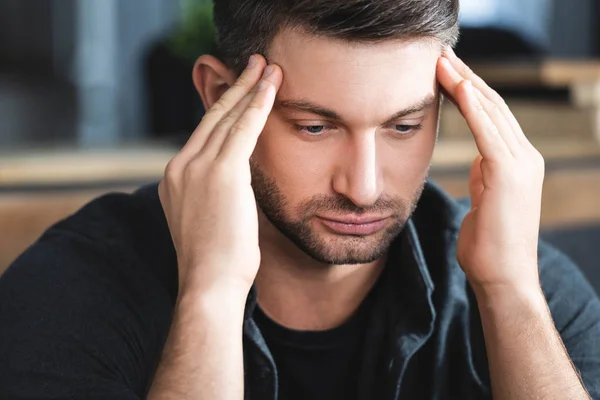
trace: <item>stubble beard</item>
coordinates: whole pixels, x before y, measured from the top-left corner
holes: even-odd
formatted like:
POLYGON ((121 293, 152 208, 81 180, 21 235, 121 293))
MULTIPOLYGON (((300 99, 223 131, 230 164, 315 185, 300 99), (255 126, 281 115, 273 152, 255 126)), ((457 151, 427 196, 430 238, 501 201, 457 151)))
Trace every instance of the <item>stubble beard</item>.
POLYGON ((413 212, 424 188, 424 183, 418 187, 410 202, 399 198, 381 197, 371 206, 367 208, 358 207, 343 195, 316 195, 300 204, 296 210, 297 219, 290 218, 288 209, 289 203, 275 181, 257 166, 255 162, 251 161, 252 185, 258 206, 270 223, 301 250, 316 261, 328 265, 343 265, 366 264, 376 261, 385 254, 394 240, 404 228, 408 219, 413 212), (391 223, 387 228, 371 235, 364 236, 344 235, 321 235, 310 225, 314 217, 325 212, 329 215, 375 213, 385 215, 393 214, 390 218, 391 223))

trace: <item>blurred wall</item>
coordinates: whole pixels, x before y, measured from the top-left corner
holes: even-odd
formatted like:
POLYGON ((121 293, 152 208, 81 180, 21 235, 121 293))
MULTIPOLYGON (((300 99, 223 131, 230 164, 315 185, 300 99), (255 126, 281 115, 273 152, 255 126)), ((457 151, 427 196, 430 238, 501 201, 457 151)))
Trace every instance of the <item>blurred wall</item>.
POLYGON ((595 10, 597 6, 596 2, 600 2, 600 0, 555 0, 553 4, 551 36, 551 46, 552 54, 561 57, 588 57, 593 56, 600 57, 600 53, 597 52, 595 40, 595 32, 598 32, 599 20, 595 10))
POLYGON ((143 62, 148 48, 156 41, 160 40, 177 21, 180 14, 179 3, 174 0, 0 0, 0 146, 44 143, 76 140, 82 145, 108 144, 148 135, 143 62))
POLYGON ((51 15, 52 3, 48 0, 0 0, 0 59, 3 69, 10 66, 25 66, 35 70, 43 70, 52 66, 52 24, 47 15, 51 15))
POLYGON ((461 22, 463 26, 474 27, 492 26, 516 31, 525 38, 535 43, 537 47, 545 49, 550 55, 558 57, 583 57, 600 56, 600 51, 597 47, 597 39, 600 23, 600 0, 461 0, 461 22))
MULTIPOLYGON (((9 77, 5 80, 0 74, 0 147, 11 143, 77 139, 81 144, 91 145, 145 137, 149 133, 143 60, 149 46, 163 36, 178 21, 181 0, 0 0, 0 72, 9 70, 9 77), (52 76, 51 80, 40 80, 38 76, 52 76)), ((600 56, 600 40, 593 35, 600 36, 600 0, 462 0, 464 7, 487 12, 488 19, 502 18, 525 30, 530 26, 538 37, 545 37, 552 55, 564 57, 600 56), (546 23, 550 24, 546 36, 541 33, 546 23)), ((470 22, 482 19, 481 15, 470 22)))
POLYGON ((78 133, 81 144, 88 145, 100 143, 109 143, 147 136, 146 93, 144 85, 144 59, 150 45, 164 36, 177 20, 179 13, 178 4, 172 0, 78 0, 78 22, 77 63, 76 85, 79 91, 80 103, 82 107, 78 133))

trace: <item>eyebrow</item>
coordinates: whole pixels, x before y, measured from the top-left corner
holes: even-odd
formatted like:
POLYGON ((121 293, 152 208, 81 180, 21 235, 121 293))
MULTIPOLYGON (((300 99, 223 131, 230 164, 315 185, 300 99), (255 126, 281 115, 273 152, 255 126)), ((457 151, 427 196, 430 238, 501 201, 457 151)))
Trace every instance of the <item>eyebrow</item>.
MULTIPOLYGON (((335 111, 306 100, 288 100, 284 99, 275 101, 274 108, 285 111, 291 111, 311 113, 330 119, 338 121, 342 120, 341 116, 335 111)), ((385 122, 388 123, 415 113, 425 111, 430 109, 436 104, 436 99, 434 95, 430 94, 415 104, 396 113, 385 122)))

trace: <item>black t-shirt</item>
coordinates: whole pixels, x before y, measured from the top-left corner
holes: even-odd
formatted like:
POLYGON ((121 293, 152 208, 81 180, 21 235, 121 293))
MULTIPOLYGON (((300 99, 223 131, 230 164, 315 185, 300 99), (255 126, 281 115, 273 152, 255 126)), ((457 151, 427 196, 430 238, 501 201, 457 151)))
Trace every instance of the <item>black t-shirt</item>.
MULTIPOLYGON (((158 196, 156 184, 133 194, 112 194, 96 200, 71 217, 51 228, 0 277, 0 399, 22 400, 79 399, 92 400, 139 400, 145 398, 163 350, 177 298, 178 279, 176 255, 158 196)), ((355 363, 347 373, 361 365, 357 382, 359 400, 437 399, 487 399, 491 398, 484 339, 476 300, 456 259, 456 239, 464 213, 468 210, 428 182, 406 231, 394 242, 385 273, 393 271, 393 278, 381 280, 384 284, 367 316, 355 363)), ((600 301, 581 273, 564 255, 541 243, 539 250, 540 280, 557 329, 574 364, 579 371, 592 397, 600 399, 600 301)), ((274 400, 279 389, 275 377, 287 375, 274 366, 270 351, 252 317, 257 296, 248 296, 244 327, 245 389, 249 400, 274 400)))
POLYGON ((359 376, 361 369, 364 350, 364 338, 367 328, 368 318, 375 304, 375 298, 381 290, 382 281, 386 279, 386 268, 355 313, 342 325, 326 331, 302 331, 289 329, 275 322, 258 307, 254 313, 254 318, 274 359, 278 371, 279 389, 279 398, 287 400, 357 400, 359 376))

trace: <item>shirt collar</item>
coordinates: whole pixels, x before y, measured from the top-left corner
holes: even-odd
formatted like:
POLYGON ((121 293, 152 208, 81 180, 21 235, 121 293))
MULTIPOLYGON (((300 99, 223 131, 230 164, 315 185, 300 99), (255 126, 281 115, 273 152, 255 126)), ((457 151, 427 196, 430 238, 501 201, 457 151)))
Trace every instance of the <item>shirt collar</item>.
MULTIPOLYGON (((394 277, 387 290, 395 304, 401 303, 410 305, 410 307, 399 307, 400 313, 399 317, 406 322, 413 320, 408 325, 417 331, 428 332, 432 330, 435 313, 432 297, 434 290, 434 285, 426 262, 413 219, 407 221, 405 228, 391 246, 387 268, 392 268, 394 273, 389 275, 394 277)), ((257 305, 257 291, 254 284, 247 298, 244 317, 245 321, 251 319, 257 305)))

